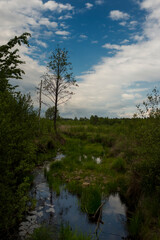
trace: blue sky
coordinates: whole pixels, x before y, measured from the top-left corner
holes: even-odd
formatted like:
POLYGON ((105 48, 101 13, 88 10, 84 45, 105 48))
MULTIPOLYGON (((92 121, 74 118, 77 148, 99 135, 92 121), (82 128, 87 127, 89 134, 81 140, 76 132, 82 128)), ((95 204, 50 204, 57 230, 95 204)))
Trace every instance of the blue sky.
MULTIPOLYGON (((30 32, 33 36, 30 40, 30 48, 23 46, 21 48, 21 55, 26 63, 23 67, 26 73, 24 77, 23 81, 14 81, 20 85, 20 90, 24 93, 30 92, 34 101, 35 109, 38 105, 35 88, 40 81, 40 76, 46 72, 46 64, 51 53, 57 45, 68 50, 73 67, 74 74, 79 84, 72 99, 60 108, 61 115, 67 117, 90 117, 90 115, 94 115, 114 117, 131 117, 136 110, 136 104, 141 103, 145 98, 146 94, 150 92, 155 86, 159 87, 160 65, 160 0, 98 0, 63 0, 59 1, 37 0, 0 0, 0 44, 5 44, 9 39, 26 31, 30 32)), ((44 105, 43 112, 46 109, 44 105)))

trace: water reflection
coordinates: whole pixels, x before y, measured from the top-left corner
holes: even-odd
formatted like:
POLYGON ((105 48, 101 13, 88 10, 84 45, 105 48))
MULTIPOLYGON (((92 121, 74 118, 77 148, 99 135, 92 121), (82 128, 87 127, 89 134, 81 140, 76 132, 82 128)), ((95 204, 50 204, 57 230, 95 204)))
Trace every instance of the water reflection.
MULTIPOLYGON (((63 189, 60 193, 59 197, 54 196, 54 201, 56 217, 57 221, 65 223, 68 222, 72 229, 87 233, 92 235, 95 234, 96 228, 97 228, 97 224, 93 221, 91 222, 88 217, 87 214, 81 212, 79 205, 79 201, 77 197, 72 195, 68 191, 63 189)), ((115 196, 110 196, 108 200, 103 206, 102 211, 102 216, 101 221, 104 224, 100 224, 98 232, 99 236, 99 240, 118 240, 123 238, 121 237, 125 237, 127 236, 127 232, 125 229, 126 216, 125 215, 125 207, 121 202, 119 197, 117 193, 115 196)))
MULTIPOLYGON (((77 196, 70 193, 62 187, 59 196, 49 188, 49 186, 43 174, 45 168, 40 168, 35 171, 35 177, 33 187, 31 191, 31 196, 37 200, 36 206, 34 211, 29 212, 25 219, 25 221, 20 224, 19 230, 19 234, 21 239, 25 239, 27 235, 33 233, 34 229, 38 227, 43 223, 54 226, 61 225, 61 223, 68 223, 72 229, 81 232, 93 235, 95 236, 95 232, 98 225, 94 222, 89 220, 87 214, 82 212, 80 208, 79 200, 77 196)), ((103 240, 118 240, 123 238, 127 236, 127 232, 125 228, 126 217, 125 212, 126 211, 125 207, 121 202, 118 194, 114 195, 111 195, 106 201, 102 208, 101 222, 104 223, 99 225, 98 234, 99 237, 96 239, 103 240)), ((65 155, 59 154, 55 160, 60 160, 65 155)), ((46 164, 45 167, 49 165, 46 164)))

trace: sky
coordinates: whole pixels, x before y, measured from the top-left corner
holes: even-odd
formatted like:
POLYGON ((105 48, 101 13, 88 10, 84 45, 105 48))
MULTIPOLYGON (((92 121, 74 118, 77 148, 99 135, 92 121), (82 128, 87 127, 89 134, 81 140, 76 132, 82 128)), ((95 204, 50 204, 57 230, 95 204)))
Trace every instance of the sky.
MULTIPOLYGON (((0 0, 0 45, 5 44, 12 38, 17 35, 18 36, 25 32, 31 33, 32 37, 29 39, 30 47, 21 46, 20 50, 20 54, 26 64, 20 67, 26 72, 22 80, 11 80, 11 83, 19 85, 19 89, 24 93, 30 93, 36 110, 38 106, 36 88, 40 82, 40 77, 47 71, 46 67, 52 52, 58 45, 62 48, 66 48, 69 53, 69 60, 72 64, 73 68, 73 73, 79 86, 74 91, 75 93, 70 101, 60 107, 59 111, 61 116, 70 118, 79 117, 89 117, 92 115, 96 115, 104 117, 132 117, 136 110, 136 105, 142 102, 155 86, 160 87, 160 0, 62 0, 58 1, 46 0, 0 0)), ((42 116, 47 107, 43 106, 42 116)))

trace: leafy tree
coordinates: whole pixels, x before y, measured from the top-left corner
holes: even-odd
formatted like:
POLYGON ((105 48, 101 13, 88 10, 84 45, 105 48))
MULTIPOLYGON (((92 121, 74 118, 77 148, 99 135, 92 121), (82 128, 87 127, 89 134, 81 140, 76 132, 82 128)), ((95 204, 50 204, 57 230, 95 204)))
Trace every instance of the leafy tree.
MULTIPOLYGON (((54 106, 49 108, 48 108, 45 113, 45 117, 48 119, 53 120, 54 119, 55 111, 55 107, 54 106)), ((57 109, 57 118, 59 118, 59 113, 57 109)))
POLYGON ((0 239, 16 239, 15 235, 15 230, 18 223, 27 207, 28 195, 28 191, 30 184, 29 175, 34 166, 36 160, 36 156, 35 152, 36 148, 33 139, 34 134, 36 131, 36 117, 31 103, 31 99, 29 95, 23 95, 19 92, 15 91, 15 87, 12 87, 8 82, 10 78, 21 79, 24 73, 19 66, 20 64, 24 63, 18 54, 18 49, 13 50, 16 44, 22 45, 20 43, 28 44, 27 37, 31 34, 25 33, 18 37, 16 37, 10 40, 6 45, 0 46, 0 119, 0 167, 1 165, 0 174, 0 214, 1 218, 0 225, 0 239))
POLYGON ((24 61, 21 60, 19 54, 18 55, 19 49, 15 49, 15 46, 17 45, 26 44, 28 47, 29 45, 27 37, 32 35, 28 34, 30 33, 23 33, 22 35, 18 37, 16 36, 12 39, 5 45, 0 46, 0 91, 3 91, 8 88, 13 89, 13 87, 8 83, 8 79, 13 79, 11 78, 18 79, 22 79, 22 74, 24 74, 24 71, 20 68, 19 67, 20 64, 24 64, 24 61))
POLYGON ((143 102, 142 106, 138 104, 138 117, 141 117, 136 120, 135 136, 137 144, 136 148, 137 154, 137 161, 134 167, 134 171, 136 171, 136 174, 140 176, 141 180, 141 185, 142 189, 146 192, 152 192, 157 190, 160 197, 160 188, 159 190, 160 182, 160 167, 159 169, 160 163, 160 110, 159 106, 160 102, 160 97, 158 89, 154 88, 151 94, 147 94, 147 100, 143 102))
POLYGON ((99 121, 99 119, 97 115, 93 116, 93 114, 90 118, 90 123, 94 125, 97 125, 99 121))
POLYGON ((145 102, 144 100, 142 105, 138 104, 137 107, 138 113, 134 114, 134 117, 143 117, 141 118, 151 117, 155 118, 160 117, 160 98, 159 91, 156 86, 152 91, 152 93, 151 94, 147 94, 147 99, 145 102))
POLYGON ((70 62, 68 62, 68 51, 65 50, 58 47, 53 51, 48 64, 48 71, 43 77, 43 89, 42 91, 45 96, 54 104, 54 110, 55 108, 54 115, 54 127, 56 134, 57 132, 57 128, 56 124, 57 118, 58 105, 62 104, 66 102, 70 99, 73 94, 72 87, 74 86, 78 86, 75 79, 74 79, 70 62))
POLYGON ((20 56, 18 55, 19 49, 13 49, 17 44, 19 45, 23 44, 22 43, 27 45, 28 47, 29 45, 27 37, 32 35, 28 34, 30 33, 23 33, 22 35, 18 37, 16 36, 12 39, 5 45, 0 46, 0 77, 3 78, 9 78, 20 79, 22 78, 22 74, 24 74, 24 72, 20 67, 19 69, 19 64, 23 64, 25 62, 21 60, 20 61, 20 56))

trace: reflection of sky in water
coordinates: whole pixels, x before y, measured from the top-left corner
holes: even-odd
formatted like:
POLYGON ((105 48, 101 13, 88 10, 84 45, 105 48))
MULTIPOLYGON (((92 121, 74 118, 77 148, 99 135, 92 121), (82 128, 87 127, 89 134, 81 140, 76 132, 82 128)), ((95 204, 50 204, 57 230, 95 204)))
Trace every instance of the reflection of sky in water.
MULTIPOLYGON (((92 224, 88 219, 87 214, 81 212, 80 210, 78 198, 69 193, 67 192, 69 191, 62 190, 60 195, 59 197, 54 199, 53 201, 55 206, 55 210, 56 218, 58 222, 62 221, 63 223, 68 222, 72 229, 75 230, 75 229, 80 231, 84 233, 92 234, 94 233, 96 228, 96 224, 92 222, 92 224)), ((124 237, 127 236, 127 232, 125 230, 125 220, 126 222, 125 213, 125 208, 121 203, 118 194, 114 195, 116 196, 110 196, 108 200, 103 207, 102 220, 104 224, 100 226, 100 231, 99 240, 116 240, 123 239, 120 237, 124 237)))
POLYGON ((109 198, 103 209, 103 213, 106 214, 121 214, 125 216, 125 205, 123 205, 120 201, 118 194, 113 195, 115 196, 111 195, 109 198))

